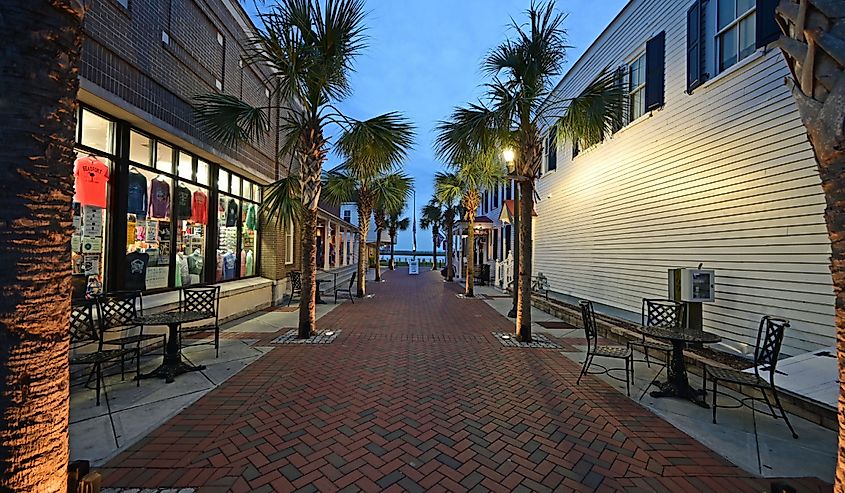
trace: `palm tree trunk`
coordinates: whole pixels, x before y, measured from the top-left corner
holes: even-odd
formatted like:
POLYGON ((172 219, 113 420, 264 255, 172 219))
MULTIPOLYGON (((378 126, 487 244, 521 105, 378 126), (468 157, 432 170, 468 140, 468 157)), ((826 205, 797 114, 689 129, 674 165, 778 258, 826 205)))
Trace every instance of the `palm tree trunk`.
POLYGON ((395 270, 394 249, 395 244, 396 240, 396 233, 391 232, 391 237, 390 254, 389 269, 391 270, 395 270))
POLYGON ((831 271, 835 297, 835 317, 840 389, 838 401, 839 441, 834 491, 845 492, 845 173, 845 112, 845 41, 842 34, 845 30, 845 1, 826 1, 806 0, 799 4, 790 0, 781 0, 777 8, 777 16, 788 37, 781 38, 780 46, 793 75, 792 92, 815 155, 817 166, 826 200, 825 220, 831 245, 831 271))
POLYGON ((468 222, 467 250, 467 254, 466 258, 467 262, 467 266, 465 284, 465 297, 474 297, 474 259, 475 247, 474 243, 475 239, 474 224, 474 212, 475 208, 467 208, 473 212, 468 222))
POLYGON ((0 491, 65 491, 67 487, 69 391, 68 354, 69 350, 70 262, 72 171, 78 73, 82 37, 83 3, 70 0, 6 3, 0 22, 6 33, 2 61, 5 68, 0 77, 6 104, 5 140, 0 153, 0 253, 5 265, 0 274, 0 440, 0 491))
POLYGON ((519 239, 519 246, 520 250, 518 268, 519 283, 517 288, 519 291, 517 303, 516 323, 518 339, 523 342, 532 342, 531 325, 531 308, 532 242, 533 183, 527 180, 519 182, 520 190, 520 204, 519 239))
POLYGON ((358 209, 359 241, 358 249, 357 284, 357 297, 362 298, 366 296, 366 278, 368 271, 367 238, 369 230, 369 219, 372 211, 369 205, 369 199, 365 198, 362 193, 359 199, 358 209))
POLYGON ((446 224, 448 230, 447 233, 446 258, 447 256, 446 265, 447 272, 446 277, 447 282, 453 282, 454 278, 453 273, 454 268, 453 263, 453 239, 454 241, 453 233, 454 221, 450 220, 446 224))
POLYGON ((432 227, 433 250, 433 256, 432 254, 433 263, 432 270, 437 270, 437 242, 438 232, 436 228, 432 227))
POLYGON ((382 232, 381 228, 376 227, 376 241, 375 264, 375 282, 381 282, 380 261, 381 232, 382 232))
POLYGON ((317 210, 306 209, 303 214, 302 249, 302 295, 300 306, 298 338, 305 339, 316 335, 316 302, 317 244, 316 240, 317 218, 317 210))

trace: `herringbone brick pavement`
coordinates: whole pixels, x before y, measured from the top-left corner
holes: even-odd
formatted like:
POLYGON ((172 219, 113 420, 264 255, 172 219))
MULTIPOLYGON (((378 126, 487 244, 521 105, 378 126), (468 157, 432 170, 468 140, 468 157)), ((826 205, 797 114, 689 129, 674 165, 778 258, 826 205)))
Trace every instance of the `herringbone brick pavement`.
MULTIPOLYGON (((576 388, 578 366, 555 350, 505 348, 492 338, 491 332, 512 330, 512 325, 482 301, 455 298, 459 286, 444 284, 436 272, 413 277, 399 271, 386 274, 387 283, 367 285, 376 297, 342 305, 320 320, 320 327, 344 329, 336 341, 328 346, 282 346, 274 349, 111 461, 103 472, 108 486, 139 487, 198 487, 200 491, 644 491, 672 491, 767 492, 769 482, 751 476, 599 380, 588 377, 576 388)), ((789 480, 803 491, 823 491, 831 488, 816 479, 789 480)))

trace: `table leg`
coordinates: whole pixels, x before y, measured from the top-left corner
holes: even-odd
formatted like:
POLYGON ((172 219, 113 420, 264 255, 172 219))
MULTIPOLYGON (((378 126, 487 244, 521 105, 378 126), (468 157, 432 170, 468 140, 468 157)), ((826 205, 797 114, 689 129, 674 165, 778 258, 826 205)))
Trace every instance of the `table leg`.
POLYGON ((326 304, 326 303, 321 297, 321 282, 316 282, 316 290, 315 303, 318 304, 326 304))
POLYGON ((181 350, 178 339, 179 335, 178 332, 180 323, 168 324, 169 331, 165 355, 163 363, 156 369, 148 373, 140 375, 140 379, 153 378, 164 378, 167 383, 172 383, 175 377, 184 373, 203 370, 207 367, 203 365, 194 366, 181 360, 181 350))
POLYGON ((683 351, 685 344, 683 341, 673 341, 673 348, 669 364, 667 370, 668 377, 666 382, 656 384, 661 390, 651 392, 650 395, 655 398, 668 397, 677 397, 684 398, 704 408, 710 408, 706 402, 704 390, 696 389, 690 386, 686 369, 683 351))

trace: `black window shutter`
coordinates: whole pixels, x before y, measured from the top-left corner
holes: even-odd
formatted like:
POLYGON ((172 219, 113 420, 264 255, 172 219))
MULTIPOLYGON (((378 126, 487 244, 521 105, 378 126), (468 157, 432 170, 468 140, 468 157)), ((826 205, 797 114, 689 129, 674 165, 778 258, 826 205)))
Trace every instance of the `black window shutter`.
POLYGON ((557 159, 556 155, 557 153, 556 130, 557 129, 553 128, 550 133, 548 137, 547 144, 547 170, 550 171, 555 170, 557 165, 557 159))
POLYGON ((687 92, 689 93, 703 82, 702 71, 701 42, 701 16, 702 8, 701 1, 697 0, 688 11, 687 16, 687 92))
POLYGON ((665 87, 665 32, 661 32, 649 40, 646 44, 646 75, 645 98, 645 111, 651 111, 659 108, 664 105, 665 87))
POLYGON ((779 0, 756 0, 756 48, 762 48, 779 38, 781 34, 781 30, 776 20, 775 9, 779 0))

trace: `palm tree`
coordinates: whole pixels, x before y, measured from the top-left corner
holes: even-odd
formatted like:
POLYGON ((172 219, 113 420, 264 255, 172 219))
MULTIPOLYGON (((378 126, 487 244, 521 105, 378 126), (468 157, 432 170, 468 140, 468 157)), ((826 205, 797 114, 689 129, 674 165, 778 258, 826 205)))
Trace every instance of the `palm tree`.
POLYGON ((432 270, 437 270, 437 248, 440 232, 440 226, 443 224, 444 214, 441 204, 435 195, 421 210, 420 228, 425 229, 430 229, 432 234, 432 242, 433 248, 432 259, 433 261, 432 270))
POLYGON ((377 179, 373 190, 374 204, 373 214, 376 227, 376 241, 375 282, 381 282, 380 258, 382 232, 388 227, 387 216, 397 211, 401 211, 412 194, 413 179, 402 172, 394 172, 382 176, 377 179))
POLYGON ((366 121, 358 121, 340 112, 335 104, 350 94, 349 74, 353 69, 352 62, 364 46, 364 0, 280 0, 265 12, 257 13, 263 27, 248 41, 247 63, 270 67, 271 74, 266 81, 273 93, 271 100, 284 100, 285 108, 274 105, 255 107, 237 97, 216 93, 198 96, 196 105, 197 123, 209 137, 229 147, 248 141, 260 141, 270 129, 269 111, 281 112, 281 123, 277 129, 281 143, 280 154, 292 157, 287 177, 272 185, 268 191, 264 212, 283 223, 294 218, 302 227, 302 300, 299 318, 298 338, 308 338, 316 333, 316 237, 318 205, 321 192, 322 167, 331 146, 327 131, 328 125, 336 125, 349 134, 375 136, 375 139, 351 138, 347 148, 337 145, 348 155, 352 153, 351 147, 362 146, 362 155, 387 142, 389 150, 401 145, 395 139, 408 124, 397 113, 389 113, 366 121))
POLYGON ((391 239, 389 267, 390 270, 395 270, 395 264, 394 255, 395 245, 397 241, 397 236, 399 231, 406 231, 410 226, 410 219, 407 217, 400 219, 401 212, 392 211, 387 220, 387 225, 388 233, 391 239))
POLYGON ((446 281, 451 283, 454 279, 453 251, 454 245, 454 232, 455 220, 463 215, 463 209, 456 199, 451 197, 441 197, 437 192, 438 187, 450 188, 455 186, 459 186, 457 175, 453 172, 442 172, 435 175, 435 195, 443 205, 443 223, 446 230, 446 281))
MULTIPOLYGON (((451 164, 450 168, 454 171, 453 175, 436 174, 436 195, 444 202, 460 201, 463 208, 468 230, 466 262, 467 266, 465 282, 465 296, 474 297, 475 219, 477 210, 480 205, 482 190, 491 189, 499 184, 503 178, 505 173, 504 166, 493 149, 478 153, 474 156, 464 155, 461 164, 451 164)), ((450 135, 441 133, 437 138, 437 144, 442 148, 445 139, 449 139, 450 135)), ((449 124, 440 124, 441 129, 449 124)))
POLYGON ((831 243, 831 271, 836 297, 836 332, 839 361, 840 388, 838 408, 839 434, 838 460, 835 475, 835 492, 845 492, 845 246, 843 228, 845 223, 845 179, 842 170, 845 165, 845 69, 845 0, 781 0, 776 10, 777 19, 785 35, 779 40, 780 47, 792 74, 790 85, 814 152, 827 204, 825 217, 831 243))
POLYGON ((400 201, 404 203, 405 198, 401 189, 391 188, 395 184, 395 180, 387 179, 388 175, 398 170, 412 144, 414 132, 413 126, 403 121, 394 121, 387 124, 354 125, 351 130, 342 134, 338 140, 337 152, 345 159, 342 164, 327 172, 323 182, 324 192, 328 202, 336 205, 354 199, 357 205, 359 237, 357 275, 357 297, 362 298, 366 295, 366 275, 368 270, 367 239, 369 232, 370 220, 377 197, 380 202, 387 202, 390 207, 396 207, 400 201), (382 127, 384 131, 374 135, 369 130, 375 127, 382 127), (384 133, 390 135, 390 139, 381 139, 384 133))
POLYGON ((2 272, 3 294, 0 298, 0 477, 0 491, 65 491, 67 485, 69 388, 68 375, 70 293, 70 271, 66 265, 70 253, 73 150, 76 121, 78 78, 85 2, 37 1, 33 3, 12 3, 4 5, 2 12, 3 26, 27 35, 9 36, 4 42, 2 61, 5 68, 0 76, 5 100, 14 103, 5 105, 8 123, 4 128, 5 144, 0 151, 4 165, 0 167, 0 209, 3 213, 0 249, 6 267, 2 272))
POLYGON ((534 186, 542 161, 542 130, 547 125, 558 134, 558 142, 568 139, 580 143, 596 143, 621 124, 625 106, 624 88, 615 73, 605 71, 576 98, 548 103, 554 78, 560 75, 566 56, 566 34, 563 28, 564 15, 556 11, 554 0, 532 5, 526 12, 529 19, 527 23, 512 22, 513 39, 508 39, 493 50, 482 63, 483 70, 494 79, 486 85, 485 100, 454 111, 448 122, 440 126, 441 141, 440 154, 448 162, 460 162, 463 156, 496 146, 513 146, 516 150, 514 178, 518 181, 520 194, 518 243, 520 248, 517 285, 516 335, 522 341, 531 342, 531 303, 532 221, 534 186))

